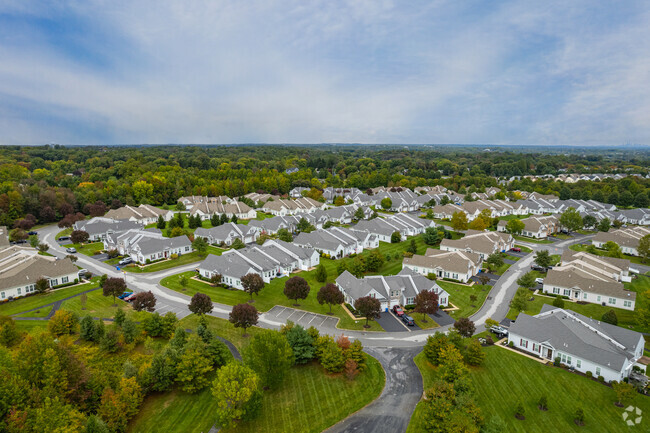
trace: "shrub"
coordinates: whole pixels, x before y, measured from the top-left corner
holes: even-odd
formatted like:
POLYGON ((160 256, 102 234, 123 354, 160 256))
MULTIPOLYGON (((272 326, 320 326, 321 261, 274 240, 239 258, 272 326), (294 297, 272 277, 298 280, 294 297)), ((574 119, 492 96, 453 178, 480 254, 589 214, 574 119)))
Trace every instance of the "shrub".
POLYGON ((489 335, 488 335, 485 340, 486 340, 486 344, 489 345, 493 345, 494 343, 494 342, 491 336, 489 335))
POLYGON ((603 315, 601 320, 606 323, 608 323, 616 326, 618 323, 617 315, 613 309, 611 309, 606 312, 603 315))
POLYGON ((516 407, 515 410, 515 416, 516 418, 521 420, 525 419, 525 409, 522 403, 520 402, 519 402, 516 407))
POLYGON ((601 374, 599 377, 598 375, 598 380, 600 383, 604 383, 604 381, 605 381, 603 376, 601 374))
POLYGON ((147 264, 147 265, 151 263, 151 260, 150 259, 146 259, 145 264, 147 264))
POLYGON ((565 306, 564 300, 562 298, 556 297, 553 301, 552 305, 559 308, 564 308, 565 306))
POLYGON ((175 254, 171 254, 171 259, 174 260, 178 258, 178 254, 174 253, 175 254))
POLYGON ((593 377, 593 373, 591 371, 587 371, 585 374, 587 378, 591 378, 593 377))
POLYGON ((561 358, 560 357, 556 357, 553 362, 554 366, 560 366, 561 360, 561 358))
POLYGON ((508 345, 510 348, 514 348, 514 344, 511 340, 508 344, 508 345))
POLYGON ((539 400, 538 403, 538 408, 541 410, 545 411, 548 409, 547 398, 545 395, 542 395, 539 400))

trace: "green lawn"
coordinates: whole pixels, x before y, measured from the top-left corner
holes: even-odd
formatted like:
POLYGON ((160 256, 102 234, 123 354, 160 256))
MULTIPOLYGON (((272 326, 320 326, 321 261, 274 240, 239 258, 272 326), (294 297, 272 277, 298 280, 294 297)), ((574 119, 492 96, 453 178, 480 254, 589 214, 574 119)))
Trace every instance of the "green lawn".
MULTIPOLYGON (((379 363, 373 357, 368 357, 368 369, 351 383, 339 375, 329 375, 316 363, 292 368, 280 387, 276 390, 264 392, 263 403, 261 412, 256 420, 242 423, 226 431, 239 433, 248 432, 320 432, 368 404, 380 394, 385 382, 385 375, 379 363)), ((215 403, 209 387, 201 392, 193 395, 177 390, 170 393, 160 394, 153 394, 146 398, 138 414, 130 424, 128 432, 162 431, 166 432, 207 432, 215 422, 215 403)), ((208 325, 215 334, 229 340, 240 350, 248 344, 249 338, 242 338, 242 331, 233 327, 228 321, 208 316, 208 325)), ((194 329, 198 323, 197 316, 191 315, 180 321, 184 327, 194 329)), ((247 331, 249 335, 267 331, 254 327, 247 331)))
MULTIPOLYGON (((565 308, 594 319, 600 320, 605 312, 613 309, 616 313, 618 321, 618 326, 625 327, 640 332, 650 332, 650 327, 641 326, 636 321, 635 316, 635 312, 618 308, 614 308, 593 303, 587 304, 578 304, 574 302, 569 302, 565 300, 565 308)), ((636 310, 650 307, 650 300, 643 294, 650 289, 650 276, 640 276, 632 282, 623 284, 628 289, 637 292, 636 305, 636 310)), ((534 301, 529 301, 527 309, 523 312, 530 315, 538 314, 541 310, 543 304, 552 304, 554 298, 543 296, 534 296, 534 301)), ((508 318, 515 320, 518 314, 516 310, 510 309, 507 315, 508 318)))
POLYGON ((554 242, 547 239, 538 239, 517 235, 513 235, 514 239, 521 241, 530 243, 543 244, 550 244, 554 242))
POLYGON ((524 246, 516 244, 515 243, 515 247, 520 248, 522 252, 529 253, 531 253, 533 250, 531 248, 524 246))
POLYGON ((72 230, 72 228, 67 228, 63 230, 58 232, 55 237, 55 239, 58 239, 63 236, 68 236, 71 234, 72 230))
MULTIPOLYGON (((629 260, 633 263, 639 264, 643 264, 647 265, 650 263, 642 263, 641 259, 640 257, 623 254, 623 258, 629 260)), ((587 252, 587 245, 581 244, 574 244, 568 248, 575 251, 583 251, 587 252)), ((607 252, 602 249, 596 248, 595 254, 599 256, 603 256, 607 257, 607 252)))
POLYGON ((41 309, 30 312, 17 315, 16 317, 42 318, 47 317, 48 313, 49 314, 53 307, 52 306, 42 307, 41 309))
POLYGON ((74 312, 81 317, 88 315, 100 318, 112 318, 119 307, 125 310, 131 308, 128 303, 119 299, 115 298, 116 307, 113 306, 114 302, 112 297, 104 297, 101 290, 97 290, 87 294, 86 309, 82 311, 81 303, 81 299, 79 296, 63 302, 61 306, 61 309, 74 312))
POLYGON ((46 305, 68 297, 73 296, 87 290, 97 287, 97 278, 94 278, 92 282, 80 285, 69 287, 67 287, 44 293, 31 296, 0 304, 0 315, 12 315, 20 313, 46 305))
POLYGON ((487 296, 490 290, 490 285, 485 285, 475 284, 471 287, 440 280, 436 282, 449 293, 449 302, 459 308, 458 310, 450 311, 449 313, 453 318, 465 317, 469 317, 477 311, 481 307, 487 296), (473 304, 470 300, 470 295, 476 295, 477 299, 473 304))
POLYGON ((62 245, 66 248, 73 247, 78 251, 76 252, 83 254, 87 256, 93 256, 96 252, 98 253, 104 249, 104 246, 102 242, 93 242, 95 243, 81 244, 72 244, 62 245))
POLYGON ((529 217, 531 215, 527 214, 525 215, 510 215, 498 217, 499 220, 503 220, 508 221, 512 220, 517 219, 521 220, 529 217))
POLYGON ((422 319, 423 315, 421 313, 409 312, 411 313, 407 313, 414 319, 415 324, 422 329, 430 329, 439 327, 439 326, 431 317, 427 317, 427 322, 423 322, 422 319))
MULTIPOLYGON (((506 431, 528 433, 600 432, 607 433, 629 431, 647 431, 650 421, 646 416, 639 427, 627 428, 622 419, 623 409, 614 405, 616 398, 614 391, 609 387, 587 378, 556 367, 548 366, 507 350, 493 346, 485 348, 486 358, 483 366, 469 369, 475 391, 472 394, 480 407, 486 421, 497 413, 507 425, 506 431), (574 413, 578 407, 583 407, 586 416, 585 426, 579 427, 573 421, 574 413), (520 400, 524 406, 526 419, 519 421, 514 416, 514 410, 520 400), (547 396, 549 411, 541 411, 537 409, 537 401, 543 395, 547 396)), ((422 374, 425 391, 436 380, 437 371, 421 353, 414 358, 422 374)), ((420 420, 424 409, 422 401, 416 408, 407 431, 413 433, 423 431, 420 420)), ((650 409, 650 399, 639 394, 632 403, 647 413, 650 409)))
MULTIPOLYGON (((504 264, 500 266, 500 267, 490 273, 492 273, 497 275, 501 275, 507 271, 511 265, 512 264, 505 263, 504 264)), ((487 262, 484 262, 483 265, 483 269, 488 269, 488 265, 487 262)))
POLYGON ((30 332, 36 329, 41 330, 45 330, 47 327, 48 321, 42 320, 15 320, 16 328, 21 331, 26 332, 30 332))
MULTIPOLYGON (((165 260, 148 265, 142 269, 135 265, 129 265, 121 268, 121 270, 134 273, 144 273, 155 272, 168 269, 175 267, 197 262, 203 261, 207 255, 201 255, 195 251, 190 253, 181 255, 181 256, 175 259, 165 260)), ((213 246, 209 246, 207 252, 207 253, 212 254, 221 255, 224 250, 213 246)))

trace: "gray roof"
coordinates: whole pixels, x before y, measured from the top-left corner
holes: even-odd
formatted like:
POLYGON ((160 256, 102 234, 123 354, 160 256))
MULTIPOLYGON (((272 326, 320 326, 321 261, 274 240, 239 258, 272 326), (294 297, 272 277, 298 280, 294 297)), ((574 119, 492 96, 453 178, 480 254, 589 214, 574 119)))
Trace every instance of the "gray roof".
POLYGON ((34 284, 40 277, 46 277, 51 279, 77 273, 78 269, 69 258, 59 259, 52 257, 38 255, 34 249, 13 246, 0 250, 0 289, 6 289, 34 284))
POLYGON ((137 244, 140 250, 143 255, 148 255, 159 252, 166 250, 164 249, 181 248, 187 246, 191 246, 191 241, 185 236, 177 236, 179 237, 167 238, 163 237, 159 238, 147 237, 143 237, 137 244))
POLYGON ((615 370, 620 371, 624 364, 626 359, 631 359, 641 338, 642 334, 588 318, 570 310, 565 310, 548 305, 544 305, 540 314, 531 316, 521 312, 517 319, 510 327, 510 332, 525 338, 550 345, 555 349, 615 370), (619 348, 612 340, 623 346, 619 348))
POLYGON ((204 261, 200 263, 198 267, 201 269, 205 269, 212 272, 216 272, 223 275, 239 278, 256 269, 236 254, 223 254, 220 256, 209 254, 204 261))
POLYGON ((75 230, 81 230, 87 232, 92 238, 92 236, 104 234, 108 232, 119 233, 127 231, 127 230, 141 228, 142 224, 136 221, 124 220, 115 220, 103 218, 94 218, 90 220, 77 221, 74 225, 75 230))

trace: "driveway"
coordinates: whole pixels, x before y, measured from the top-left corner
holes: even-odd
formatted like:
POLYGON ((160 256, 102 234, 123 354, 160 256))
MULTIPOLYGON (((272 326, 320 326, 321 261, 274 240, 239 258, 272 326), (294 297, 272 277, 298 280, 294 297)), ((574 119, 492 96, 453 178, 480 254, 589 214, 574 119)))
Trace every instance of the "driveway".
POLYGON ((455 319, 454 319, 447 313, 445 311, 439 310, 439 311, 435 313, 437 314, 429 315, 438 325, 442 327, 443 326, 452 325, 455 323, 455 319))
POLYGON ((418 369, 413 360, 414 356, 420 352, 422 348, 366 348, 367 353, 379 360, 386 374, 386 383, 384 389, 378 399, 359 411, 324 432, 331 433, 357 433, 362 432, 385 433, 394 433, 405 432, 409 423, 412 414, 423 393, 423 387, 422 378, 418 369))
POLYGON ((491 286, 495 285, 498 280, 500 277, 499 275, 487 272, 482 272, 477 275, 470 278, 473 281, 479 284, 481 284, 479 277, 480 276, 486 276, 490 278, 490 280, 487 284, 491 286))
POLYGON ((406 326, 403 322, 392 313, 384 311, 380 313, 380 317, 374 320, 386 331, 389 332, 408 332, 412 330, 408 328, 410 328, 421 329, 416 326, 410 327, 406 326))
POLYGON ((518 252, 510 250, 511 251, 507 251, 507 254, 513 256, 517 257, 522 258, 526 256, 531 253, 523 252, 518 252))

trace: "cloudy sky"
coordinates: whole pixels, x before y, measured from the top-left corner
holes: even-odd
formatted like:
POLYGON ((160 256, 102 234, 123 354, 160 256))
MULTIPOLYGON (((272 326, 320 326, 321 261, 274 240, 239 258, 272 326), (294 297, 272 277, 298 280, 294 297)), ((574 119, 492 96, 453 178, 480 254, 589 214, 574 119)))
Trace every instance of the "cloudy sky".
POLYGON ((375 143, 459 143, 530 144, 650 144, 650 3, 646 1, 438 1, 338 0, 218 1, 60 1, 0 0, 0 144, 229 143, 311 143, 334 142, 375 143))

